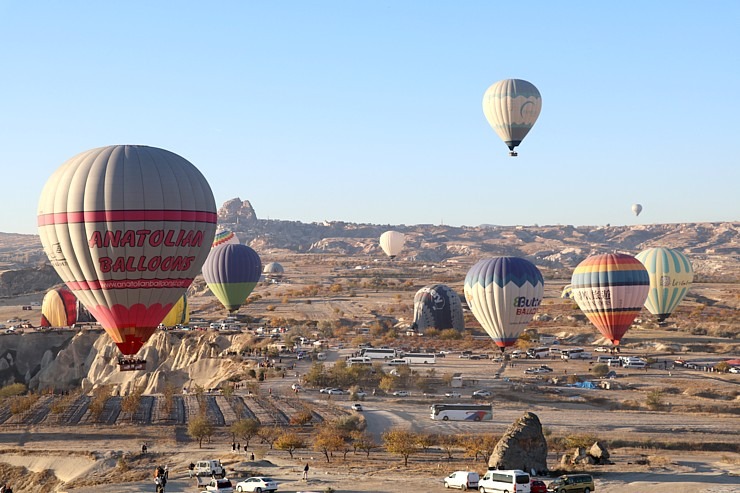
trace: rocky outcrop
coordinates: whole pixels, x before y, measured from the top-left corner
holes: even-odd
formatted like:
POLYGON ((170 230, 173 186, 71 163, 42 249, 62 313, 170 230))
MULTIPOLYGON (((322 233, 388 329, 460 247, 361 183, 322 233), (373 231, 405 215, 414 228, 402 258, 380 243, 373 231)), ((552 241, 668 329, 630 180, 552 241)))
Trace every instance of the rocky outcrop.
POLYGON ((583 447, 577 447, 572 454, 565 454, 561 456, 560 465, 564 467, 575 465, 599 465, 610 464, 609 459, 610 455, 605 445, 601 442, 597 441, 587 450, 583 447))
POLYGON ((547 461, 547 444, 539 418, 533 413, 527 412, 511 426, 497 444, 488 461, 489 468, 502 469, 518 469, 529 472, 533 471, 537 474, 548 472, 547 461))
POLYGON ((0 273, 0 298, 5 297, 11 297, 24 294, 41 292, 46 291, 52 287, 63 282, 52 266, 47 264, 37 268, 24 269, 7 271, 0 273))
POLYGON ((226 223, 234 223, 247 226, 257 224, 258 220, 255 211, 248 200, 242 201, 239 197, 226 201, 218 211, 219 222, 226 223))

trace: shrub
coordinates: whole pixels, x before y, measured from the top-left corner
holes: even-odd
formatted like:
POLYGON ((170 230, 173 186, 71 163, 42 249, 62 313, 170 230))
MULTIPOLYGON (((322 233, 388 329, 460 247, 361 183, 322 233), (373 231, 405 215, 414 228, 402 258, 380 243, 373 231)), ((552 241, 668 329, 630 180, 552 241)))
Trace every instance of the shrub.
POLYGON ((652 390, 648 395, 646 399, 646 404, 649 410, 659 410, 663 409, 664 405, 662 398, 662 392, 658 390, 652 390))

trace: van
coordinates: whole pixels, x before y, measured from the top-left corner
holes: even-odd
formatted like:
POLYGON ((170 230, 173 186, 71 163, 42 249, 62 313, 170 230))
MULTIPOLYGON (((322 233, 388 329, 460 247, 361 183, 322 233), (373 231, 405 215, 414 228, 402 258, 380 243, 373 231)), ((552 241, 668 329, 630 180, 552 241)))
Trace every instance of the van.
POLYGON ((590 474, 572 474, 570 475, 564 475, 557 478, 547 485, 548 492, 552 492, 561 493, 570 492, 589 493, 595 490, 593 478, 590 474))
POLYGON ((320 353, 317 353, 316 358, 318 361, 325 361, 327 357, 326 353, 322 352, 318 352, 320 353))
POLYGON ((607 365, 610 367, 621 367, 622 365, 622 360, 618 358, 611 358, 607 360, 607 365))
POLYGON ((484 476, 479 482, 479 490, 482 493, 497 492, 523 493, 530 493, 530 475, 522 470, 501 470, 489 469, 484 476))
POLYGON ((444 478, 443 482, 444 488, 458 488, 462 490, 474 490, 478 489, 479 483, 479 476, 477 472, 465 471, 457 471, 444 478))
POLYGON ((611 356, 601 355, 597 357, 596 362, 599 363, 607 363, 612 359, 614 359, 611 356))
POLYGON ((645 368, 647 365, 646 361, 640 360, 630 360, 628 361, 623 363, 623 368, 632 369, 641 369, 645 368))

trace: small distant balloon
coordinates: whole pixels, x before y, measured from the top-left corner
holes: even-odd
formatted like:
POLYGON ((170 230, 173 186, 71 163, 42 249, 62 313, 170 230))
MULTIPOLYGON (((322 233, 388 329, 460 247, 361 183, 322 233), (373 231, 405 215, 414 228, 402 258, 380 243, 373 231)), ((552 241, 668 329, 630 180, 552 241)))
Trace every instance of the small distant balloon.
POLYGON ((642 205, 635 203, 637 204, 633 204, 631 208, 635 216, 639 216, 641 212, 643 209, 642 205))
POLYGON ((485 93, 483 99, 483 112, 490 125, 508 147, 510 156, 518 156, 514 150, 522 141, 534 125, 540 113, 542 105, 542 98, 536 87, 528 81, 519 79, 505 79, 490 86, 485 93))
POLYGON ((212 246, 213 247, 226 244, 239 244, 240 242, 238 238, 235 233, 227 229, 219 228, 216 233, 212 246))
POLYGON ((392 259, 396 257, 403 249, 405 242, 405 235, 399 232, 390 230, 385 232, 381 235, 379 240, 382 250, 392 259))

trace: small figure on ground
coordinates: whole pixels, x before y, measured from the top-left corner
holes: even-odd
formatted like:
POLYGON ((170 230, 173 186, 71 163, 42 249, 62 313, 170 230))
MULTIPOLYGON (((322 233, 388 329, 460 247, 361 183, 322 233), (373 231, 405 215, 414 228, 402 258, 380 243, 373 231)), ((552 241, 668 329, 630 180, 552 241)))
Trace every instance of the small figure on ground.
POLYGON ((253 451, 250 455, 250 461, 254 461, 255 459, 255 457, 253 451))
POLYGON ((189 478, 192 478, 193 476, 195 465, 195 464, 191 462, 188 467, 188 472, 189 478))
POLYGON ((308 475, 309 467, 308 463, 306 463, 303 469, 303 478, 304 480, 308 480, 308 475))
POLYGON ((143 445, 142 443, 141 450, 142 454, 146 454, 147 452, 147 446, 145 442, 143 445))

